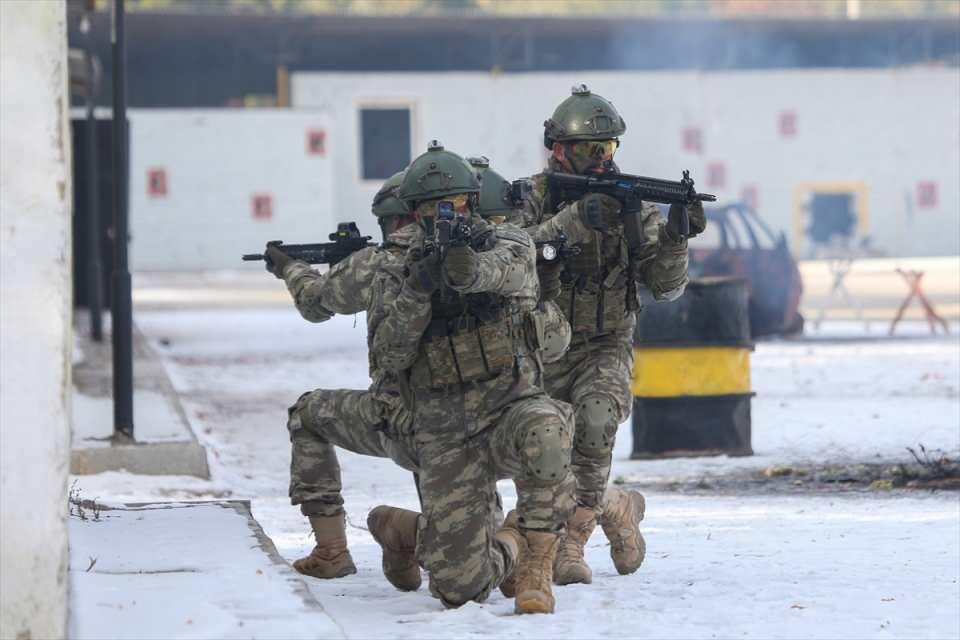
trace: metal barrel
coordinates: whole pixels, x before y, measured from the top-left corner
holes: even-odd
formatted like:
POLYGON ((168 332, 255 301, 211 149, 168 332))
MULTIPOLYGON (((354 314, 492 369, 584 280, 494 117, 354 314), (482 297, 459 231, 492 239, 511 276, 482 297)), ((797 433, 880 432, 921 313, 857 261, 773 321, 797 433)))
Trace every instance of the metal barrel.
POLYGON ((632 458, 714 455, 751 455, 751 425, 750 354, 753 349, 748 314, 748 282, 741 278, 706 278, 691 281, 682 297, 670 303, 656 303, 646 290, 634 337, 635 361, 632 385, 634 400, 632 419, 633 441, 632 458))

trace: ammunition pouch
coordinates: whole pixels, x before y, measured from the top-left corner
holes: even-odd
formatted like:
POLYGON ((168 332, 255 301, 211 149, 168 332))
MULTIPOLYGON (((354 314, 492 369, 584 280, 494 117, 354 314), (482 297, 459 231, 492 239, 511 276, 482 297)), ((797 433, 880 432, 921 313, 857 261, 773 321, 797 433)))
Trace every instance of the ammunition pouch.
POLYGON ((535 350, 537 330, 529 314, 505 313, 498 318, 482 321, 474 316, 466 315, 451 319, 439 318, 434 320, 425 332, 420 348, 420 353, 412 368, 410 382, 419 387, 439 388, 452 384, 490 380, 513 367, 515 357, 535 350))
POLYGON ((628 287, 618 286, 607 288, 601 283, 587 282, 584 287, 579 281, 564 285, 557 303, 566 315, 574 333, 600 334, 615 331, 634 310, 628 302, 628 287))

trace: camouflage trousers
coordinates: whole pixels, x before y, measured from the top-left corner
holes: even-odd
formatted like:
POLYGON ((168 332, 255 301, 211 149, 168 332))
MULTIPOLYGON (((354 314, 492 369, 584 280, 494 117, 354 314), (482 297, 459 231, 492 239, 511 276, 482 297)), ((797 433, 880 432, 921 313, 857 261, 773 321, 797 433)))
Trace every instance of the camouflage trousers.
POLYGON ((464 415, 465 393, 418 394, 414 412, 407 412, 399 398, 366 391, 318 390, 303 395, 290 411, 289 427, 292 445, 290 497, 306 515, 334 515, 342 511, 341 480, 335 447, 367 455, 391 458, 401 466, 419 474, 422 514, 418 525, 417 560, 430 574, 433 591, 449 606, 458 606, 470 600, 484 600, 511 570, 510 559, 494 535, 499 524, 496 479, 514 478, 517 488, 517 510, 523 526, 534 529, 560 529, 573 510, 573 479, 568 470, 554 478, 541 478, 535 467, 545 451, 569 459, 572 442, 572 411, 567 404, 554 401, 543 393, 515 400, 493 416, 482 416, 489 426, 477 432, 467 426, 478 424, 464 415))
POLYGON ((590 338, 575 332, 569 349, 562 359, 545 365, 545 387, 551 397, 572 404, 575 410, 576 424, 571 467, 576 480, 576 505, 589 508, 601 514, 605 489, 608 483, 617 428, 629 416, 632 405, 631 383, 633 372, 633 323, 629 322, 616 331, 590 338))

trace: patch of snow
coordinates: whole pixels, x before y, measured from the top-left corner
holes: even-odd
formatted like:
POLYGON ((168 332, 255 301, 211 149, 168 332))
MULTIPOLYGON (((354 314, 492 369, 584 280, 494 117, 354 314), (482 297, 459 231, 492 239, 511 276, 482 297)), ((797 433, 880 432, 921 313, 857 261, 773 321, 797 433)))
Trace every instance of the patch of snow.
POLYGON ((296 638, 343 637, 340 629, 321 609, 295 592, 303 584, 290 568, 273 563, 251 531, 246 517, 231 507, 218 504, 173 505, 103 510, 98 521, 70 517, 70 638, 296 638))
MULTIPOLYGON (((192 439, 188 426, 184 422, 169 398, 160 392, 136 387, 134 394, 134 421, 137 441, 147 443, 185 441, 192 439)), ((73 411, 73 448, 105 447, 110 445, 109 438, 114 434, 113 419, 113 399, 108 396, 91 396, 79 392, 74 388, 72 393, 73 411)))
MULTIPOLYGON (((633 576, 617 576, 600 529, 586 547, 594 584, 557 587, 557 615, 514 617, 511 602, 494 593, 488 602, 447 611, 423 589, 413 594, 397 592, 381 576, 379 548, 364 529, 367 511, 381 503, 417 509, 412 477, 391 462, 340 452, 350 545, 359 573, 336 581, 307 580, 312 591, 348 636, 359 637, 597 637, 959 637, 960 633, 960 507, 957 494, 880 492, 839 495, 771 496, 692 496, 650 491, 645 529, 649 552, 644 566, 633 576)), ((366 388, 368 384, 364 318, 341 317, 317 327, 304 322, 293 309, 141 312, 136 321, 160 353, 199 439, 208 449, 213 479, 144 477, 113 473, 78 478, 83 495, 130 501, 215 497, 250 498, 255 515, 287 561, 305 555, 313 545, 306 520, 287 500, 289 456, 286 410, 303 391, 319 387, 366 388)), ((880 341, 850 325, 833 325, 839 339, 760 342, 753 356, 753 456, 631 461, 630 423, 621 424, 612 475, 630 478, 685 477, 808 460, 835 463, 907 460, 906 447, 922 443, 929 448, 960 450, 960 340, 955 336, 934 339, 917 337, 880 341)), ((516 502, 512 482, 498 482, 508 508, 516 502)))

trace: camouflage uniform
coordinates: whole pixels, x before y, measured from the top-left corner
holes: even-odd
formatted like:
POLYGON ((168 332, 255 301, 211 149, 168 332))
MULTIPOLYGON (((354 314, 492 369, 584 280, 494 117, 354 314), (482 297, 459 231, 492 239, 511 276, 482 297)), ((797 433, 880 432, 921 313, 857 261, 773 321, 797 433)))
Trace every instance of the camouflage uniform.
POLYGON ((488 511, 497 478, 514 478, 517 488, 519 521, 525 529, 559 531, 573 507, 569 458, 572 436, 572 413, 567 405, 550 399, 540 386, 541 364, 527 324, 538 299, 534 248, 526 233, 505 225, 495 228, 478 221, 474 226, 474 247, 478 252, 478 278, 468 286, 426 297, 403 285, 402 274, 386 270, 371 307, 369 322, 373 356, 379 367, 402 374, 403 395, 417 426, 413 445, 420 463, 423 516, 419 522, 418 559, 429 570, 435 589, 448 604, 461 604, 471 599, 482 600, 510 571, 508 556, 493 538, 488 511))
MULTIPOLYGON (((600 514, 611 465, 613 446, 618 425, 628 417, 632 405, 633 335, 639 303, 637 284, 647 286, 656 300, 673 300, 682 294, 688 281, 686 240, 674 241, 664 232, 665 221, 655 205, 643 204, 643 231, 646 242, 631 262, 622 226, 614 227, 604 234, 587 227, 581 219, 579 202, 567 204, 551 202, 544 174, 531 177, 531 192, 525 204, 523 225, 535 241, 555 238, 561 230, 572 244, 581 246, 581 253, 566 260, 562 277, 562 289, 557 302, 569 321, 573 332, 570 349, 559 361, 546 365, 545 385, 551 397, 571 403, 576 410, 576 431, 572 461, 572 468, 577 481, 577 504, 600 514)), ((548 169, 566 171, 551 157, 548 169)))
MULTIPOLYGON (((289 424, 292 446, 290 496, 293 504, 299 504, 304 515, 334 515, 341 512, 339 467, 331 446, 341 446, 361 454, 392 458, 405 468, 416 472, 414 461, 397 445, 410 430, 409 413, 403 409, 395 379, 385 372, 371 368, 372 385, 368 390, 318 389, 302 396, 296 406, 309 406, 315 420, 325 422, 324 439, 318 439, 316 433, 307 432, 292 408, 289 424), (332 492, 331 482, 337 487, 332 492)), ((368 248, 358 251, 323 274, 316 273, 304 262, 293 262, 283 270, 284 279, 299 312, 310 322, 323 322, 338 314, 356 314, 369 308, 375 274, 387 263, 403 264, 403 248, 392 244, 382 248, 368 248)), ((396 235, 401 243, 404 233, 402 229, 396 235)))
MULTIPOLYGON (((423 296, 404 286, 405 265, 388 251, 361 252, 330 270, 327 279, 351 268, 366 279, 369 275, 356 262, 376 263, 376 271, 369 280, 368 338, 372 372, 382 372, 378 394, 371 403, 369 392, 317 391, 304 395, 292 409, 289 422, 294 451, 290 497, 306 512, 332 516, 342 511, 341 487, 334 446, 369 455, 393 458, 400 466, 419 471, 424 515, 419 520, 417 558, 430 573, 435 592, 450 606, 485 598, 510 569, 507 557, 494 539, 495 524, 492 516, 497 478, 515 478, 518 490, 518 509, 523 525, 531 529, 559 529, 572 509, 572 478, 565 462, 556 468, 536 464, 546 458, 569 460, 572 435, 572 415, 568 405, 550 400, 537 384, 541 371, 536 352, 524 342, 520 324, 536 302, 534 251, 528 237, 518 230, 488 228, 480 221, 473 230, 492 240, 492 248, 481 252, 480 278, 465 294, 489 301, 495 291, 506 303, 504 319, 461 331, 455 324, 446 324, 452 335, 442 336, 434 305, 450 310, 457 293, 448 300, 423 296), (503 333, 514 338, 509 349, 480 356, 479 347, 471 353, 456 351, 461 369, 452 369, 452 352, 443 353, 442 346, 465 344, 461 338, 481 339, 503 333)), ((351 287, 326 292, 301 268, 288 266, 284 275, 304 317, 320 319, 342 309, 343 291, 361 289, 360 276, 350 277, 351 287)), ((421 229, 410 225, 390 237, 398 248, 416 242, 421 229)), ((468 322, 468 314, 455 316, 468 322)))

